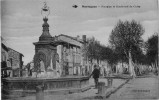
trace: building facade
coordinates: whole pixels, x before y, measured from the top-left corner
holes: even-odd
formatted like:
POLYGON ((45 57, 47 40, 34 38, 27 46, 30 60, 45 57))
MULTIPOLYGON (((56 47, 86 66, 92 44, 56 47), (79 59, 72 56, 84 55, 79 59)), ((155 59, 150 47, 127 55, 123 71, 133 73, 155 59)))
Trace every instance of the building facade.
POLYGON ((8 59, 8 49, 2 42, 1 44, 1 62, 4 61, 8 62, 7 61, 8 59))
MULTIPOLYGON (((60 67, 62 71, 62 75, 81 75, 82 71, 82 66, 84 66, 84 56, 82 54, 82 48, 84 45, 86 40, 85 39, 87 38, 80 39, 79 36, 75 37, 73 37, 66 35, 62 34, 60 35, 55 37, 55 40, 58 41, 57 49, 57 53, 59 56, 59 61, 60 67)), ((85 35, 82 37, 86 37, 85 35)))
POLYGON ((7 48, 9 49, 8 54, 8 59, 10 63, 11 64, 7 66, 11 66, 13 72, 12 76, 15 77, 23 76, 22 75, 22 68, 23 64, 22 57, 23 57, 25 56, 21 53, 20 53, 17 51, 11 48, 7 48))
POLYGON ((1 49, 1 67, 2 71, 1 73, 2 77, 18 77, 22 76, 22 68, 23 64, 22 57, 24 57, 24 55, 13 49, 6 46, 5 44, 1 43, 2 48, 1 49))
POLYGON ((8 49, 2 42, 1 45, 1 77, 4 78, 2 77, 7 77, 8 75, 7 71, 7 67, 8 53, 8 49))

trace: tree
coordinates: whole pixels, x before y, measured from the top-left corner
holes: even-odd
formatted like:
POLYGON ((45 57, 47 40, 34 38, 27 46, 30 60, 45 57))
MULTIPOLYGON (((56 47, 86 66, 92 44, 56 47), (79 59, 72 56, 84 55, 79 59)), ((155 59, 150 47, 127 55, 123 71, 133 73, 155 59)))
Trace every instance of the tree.
POLYGON ((96 59, 98 64, 99 62, 99 60, 107 60, 107 61, 111 67, 112 66, 114 65, 112 64, 116 64, 118 60, 118 56, 116 52, 114 51, 109 47, 103 46, 105 45, 100 44, 100 42, 93 37, 91 38, 89 38, 87 42, 87 45, 84 47, 82 49, 83 56, 84 56, 86 55, 92 63, 92 59, 96 59))
POLYGON ((158 66, 158 34, 155 34, 149 38, 146 43, 147 47, 147 51, 146 55, 148 59, 148 63, 149 65, 153 64, 157 64, 158 66))
POLYGON ((135 46, 137 47, 134 47, 132 53, 132 57, 133 59, 132 60, 136 63, 141 64, 145 64, 143 65, 147 64, 146 59, 147 61, 146 56, 143 52, 143 50, 139 47, 135 46))
POLYGON ((141 24, 137 22, 134 20, 130 21, 132 22, 127 21, 123 22, 120 20, 119 21, 113 30, 112 30, 109 41, 111 45, 114 49, 117 49, 117 47, 120 51, 122 55, 123 53, 128 60, 129 64, 129 72, 130 74, 135 76, 134 68, 133 67, 132 62, 133 64, 132 58, 132 54, 134 50, 134 47, 138 47, 140 48, 143 41, 144 40, 140 37, 143 35, 144 31, 144 30, 141 24))
POLYGON ((101 46, 100 57, 101 55, 101 60, 107 60, 110 65, 112 66, 112 65, 117 63, 118 59, 118 56, 116 52, 109 47, 103 46, 101 46))
POLYGON ((83 47, 82 51, 84 56, 85 54, 91 61, 92 63, 92 59, 96 59, 98 62, 101 58, 100 53, 101 49, 102 49, 99 41, 95 40, 95 39, 94 37, 90 38, 87 40, 87 45, 86 43, 85 47, 83 47))

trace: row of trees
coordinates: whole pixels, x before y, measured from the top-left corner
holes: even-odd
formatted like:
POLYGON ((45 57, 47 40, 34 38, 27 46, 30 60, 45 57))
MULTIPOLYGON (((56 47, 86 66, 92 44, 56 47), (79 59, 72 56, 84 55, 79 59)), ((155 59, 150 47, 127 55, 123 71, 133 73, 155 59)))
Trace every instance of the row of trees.
POLYGON ((147 64, 152 65, 150 64, 154 64, 158 65, 158 41, 159 37, 158 39, 158 33, 156 33, 148 39, 145 44, 146 44, 146 51, 147 51, 146 55, 147 61, 146 60, 147 64))
POLYGON ((101 45, 99 41, 98 41, 93 37, 88 39, 88 44, 86 45, 85 54, 92 62, 92 59, 97 59, 97 61, 102 60, 107 60, 110 65, 117 63, 118 61, 127 62, 129 65, 129 71, 131 75, 134 75, 133 64, 136 63, 151 65, 153 63, 157 63, 158 59, 158 34, 156 33, 145 42, 143 41, 142 36, 143 35, 145 30, 144 29, 142 25, 134 20, 130 21, 124 21, 119 20, 119 21, 112 31, 109 40, 110 44, 109 48, 108 46, 101 45))
POLYGON ((86 48, 85 46, 85 50, 83 50, 84 55, 86 55, 92 63, 93 58, 94 59, 98 60, 97 61, 98 64, 99 62, 99 60, 107 60, 110 65, 111 65, 117 62, 116 56, 117 57, 116 53, 109 47, 103 46, 105 45, 100 44, 99 40, 98 42, 93 36, 92 38, 88 38, 86 48))

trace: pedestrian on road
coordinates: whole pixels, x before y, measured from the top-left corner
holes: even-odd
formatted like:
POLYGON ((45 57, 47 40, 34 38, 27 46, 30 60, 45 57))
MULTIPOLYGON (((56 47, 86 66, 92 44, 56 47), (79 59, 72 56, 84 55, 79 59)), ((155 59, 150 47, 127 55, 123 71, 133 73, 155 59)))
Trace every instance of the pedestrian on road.
POLYGON ((90 76, 91 77, 93 75, 95 86, 96 89, 98 85, 98 80, 100 73, 100 71, 98 65, 94 65, 94 69, 90 76))

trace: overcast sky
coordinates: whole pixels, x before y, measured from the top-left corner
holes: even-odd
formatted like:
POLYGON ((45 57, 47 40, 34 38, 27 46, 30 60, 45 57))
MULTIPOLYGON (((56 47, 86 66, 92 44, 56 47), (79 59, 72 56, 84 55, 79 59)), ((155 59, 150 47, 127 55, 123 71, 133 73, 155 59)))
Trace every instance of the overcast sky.
MULTIPOLYGON (((157 0, 46 0, 47 4, 50 8, 51 13, 50 13, 48 22, 50 26, 50 34, 53 36, 61 34, 64 34, 72 36, 78 36, 87 35, 88 38, 93 36, 103 44, 108 45, 109 43, 108 41, 111 31, 117 23, 119 19, 123 20, 130 20, 134 19, 142 24, 145 29, 145 34, 144 32, 143 38, 145 41, 156 32, 158 32, 158 17, 157 13, 158 11, 157 4, 157 0), (94 8, 82 8, 82 5, 87 6, 118 6, 133 6, 135 7, 129 8, 100 8, 102 7, 94 8), (71 7, 75 4, 78 5, 78 8, 71 7), (140 8, 136 7, 135 6, 140 6, 140 8)), ((42 26, 43 22, 41 14, 41 9, 43 5, 44 0, 2 0, 1 5, 2 3, 2 8, 1 12, 2 16, 2 31, 1 33, 3 38, 4 38, 7 45, 8 46, 24 54, 24 64, 30 62, 33 58, 35 52, 33 42, 37 42, 39 37, 42 33, 42 26)))

